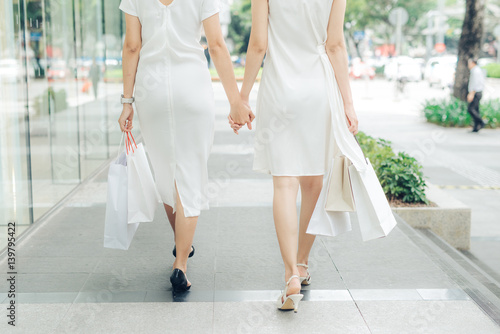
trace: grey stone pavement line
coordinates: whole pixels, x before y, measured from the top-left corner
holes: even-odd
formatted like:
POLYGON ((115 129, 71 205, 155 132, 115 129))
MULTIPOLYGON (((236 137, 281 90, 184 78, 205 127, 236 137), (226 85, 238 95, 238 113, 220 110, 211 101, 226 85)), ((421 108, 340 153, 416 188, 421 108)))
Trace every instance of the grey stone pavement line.
MULTIPOLYGON (((103 249, 104 207, 107 169, 79 189, 51 219, 18 246, 17 259, 19 265, 17 282, 18 302, 18 328, 11 330, 3 320, 0 324, 0 332, 51 333, 284 333, 298 330, 319 333, 500 333, 500 329, 462 288, 455 273, 444 269, 434 256, 422 249, 423 238, 402 221, 387 238, 362 243, 356 223, 352 231, 334 238, 317 238, 310 260, 313 283, 303 291, 306 297, 297 314, 277 311, 273 302, 283 287, 283 267, 276 238, 269 201, 273 193, 270 177, 251 172, 251 150, 246 154, 232 154, 231 149, 243 147, 252 140, 252 132, 246 131, 235 137, 226 127, 224 115, 227 109, 220 88, 215 87, 218 102, 215 149, 209 163, 212 180, 229 159, 235 159, 241 165, 241 173, 221 189, 218 197, 211 202, 211 210, 202 212, 194 242, 198 251, 189 263, 188 276, 194 286, 187 295, 173 296, 168 279, 172 258, 173 237, 164 211, 158 207, 154 222, 141 224, 128 251, 103 249)), ((0 292, 7 291, 6 274, 0 274, 0 292)), ((6 263, 0 259, 0 267, 6 263)))

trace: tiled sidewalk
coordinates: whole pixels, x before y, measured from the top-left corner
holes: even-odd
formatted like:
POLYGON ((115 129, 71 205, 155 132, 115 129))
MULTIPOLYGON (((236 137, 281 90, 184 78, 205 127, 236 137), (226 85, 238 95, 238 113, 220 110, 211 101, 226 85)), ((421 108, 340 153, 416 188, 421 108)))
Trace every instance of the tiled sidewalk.
MULTIPOLYGON (((500 328, 485 312, 477 299, 478 294, 465 288, 464 274, 446 263, 447 258, 420 232, 413 230, 402 220, 388 237, 367 242, 361 241, 357 224, 353 224, 353 231, 334 238, 317 238, 309 264, 313 282, 304 291, 305 296, 298 313, 277 311, 274 302, 284 285, 284 272, 274 229, 271 204, 272 186, 270 177, 251 171, 251 141, 253 133, 244 130, 239 136, 232 135, 226 125, 226 108, 221 91, 217 89, 218 110, 214 151, 209 164, 211 178, 221 180, 219 174, 229 161, 236 162, 241 168, 237 176, 220 186, 218 194, 211 202, 211 210, 202 212, 195 237, 196 255, 189 261, 188 276, 194 287, 185 295, 173 295, 168 278, 172 262, 173 236, 164 211, 158 206, 155 222, 141 224, 128 252, 103 248, 103 238, 107 169, 85 184, 51 219, 32 229, 17 248, 18 275, 17 325, 15 330, 6 325, 5 316, 0 324, 0 333, 280 333, 299 332, 322 333, 465 333, 500 333, 500 328)), ((7 291, 7 276, 5 268, 0 275, 0 292, 7 291)), ((0 267, 6 268, 5 260, 1 258, 0 267)), ((5 307, 8 300, 4 293, 2 299, 5 307)))

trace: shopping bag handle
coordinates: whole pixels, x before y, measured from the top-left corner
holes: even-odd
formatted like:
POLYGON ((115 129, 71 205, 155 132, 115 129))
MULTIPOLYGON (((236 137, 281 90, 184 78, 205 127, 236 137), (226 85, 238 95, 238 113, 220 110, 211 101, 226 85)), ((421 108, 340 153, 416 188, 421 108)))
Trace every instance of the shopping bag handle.
POLYGON ((122 134, 118 149, 118 153, 116 159, 118 159, 121 153, 121 148, 125 133, 126 132, 122 132, 122 134))
POLYGON ((137 145, 131 131, 129 132, 128 133, 132 139, 136 148, 137 148, 137 145))
POLYGON ((130 141, 129 137, 128 132, 126 132, 127 138, 125 139, 126 145, 127 154, 128 156, 131 149, 130 141))
POLYGON ((134 147, 133 149, 132 140, 135 145, 136 149, 137 147, 137 145, 131 131, 122 131, 122 134, 120 142, 118 149, 118 153, 116 159, 118 159, 121 153, 121 148, 123 140, 124 140, 125 134, 126 132, 127 138, 125 138, 125 147, 127 156, 129 153, 130 155, 130 151, 135 152, 134 147))
POLYGON ((133 146, 132 141, 132 139, 134 143, 136 148, 137 148, 137 145, 133 136, 131 132, 129 130, 127 133, 127 141, 126 139, 127 147, 127 154, 129 154, 131 150, 132 154, 133 152, 134 154, 135 150, 133 146))

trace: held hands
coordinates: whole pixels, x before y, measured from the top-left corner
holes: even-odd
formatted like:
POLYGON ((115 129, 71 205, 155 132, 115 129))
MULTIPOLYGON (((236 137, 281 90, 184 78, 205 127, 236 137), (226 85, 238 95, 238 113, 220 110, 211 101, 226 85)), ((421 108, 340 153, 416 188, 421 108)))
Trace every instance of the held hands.
POLYGON ((255 117, 249 105, 248 100, 243 99, 234 105, 231 105, 231 111, 228 117, 229 123, 234 132, 237 134, 240 129, 246 124, 249 130, 253 129, 251 124, 255 117))
POLYGON ((353 105, 348 105, 343 109, 345 109, 345 113, 349 124, 349 131, 355 136, 358 132, 358 121, 356 113, 355 113, 353 105))
MULTIPOLYGON (((244 99, 243 98, 242 102, 234 107, 232 106, 230 115, 228 117, 229 123, 234 132, 237 134, 240 129, 246 124, 250 130, 252 129, 251 122, 254 120, 255 116, 251 110, 248 100, 244 99)), ((349 131, 355 135, 358 133, 358 120, 353 105, 347 105, 344 109, 349 125, 349 131)))
POLYGON ((120 116, 118 121, 122 132, 130 132, 133 127, 132 124, 134 112, 132 105, 133 104, 126 103, 124 104, 123 105, 123 110, 121 116, 120 116))

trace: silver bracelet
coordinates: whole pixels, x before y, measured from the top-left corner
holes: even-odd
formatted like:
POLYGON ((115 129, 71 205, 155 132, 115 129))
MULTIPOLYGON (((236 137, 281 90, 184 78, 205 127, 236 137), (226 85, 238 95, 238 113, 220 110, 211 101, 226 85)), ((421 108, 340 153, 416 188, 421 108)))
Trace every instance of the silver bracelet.
POLYGON ((129 98, 125 98, 123 94, 121 96, 121 104, 123 104, 127 103, 131 104, 135 102, 135 97, 129 98))

